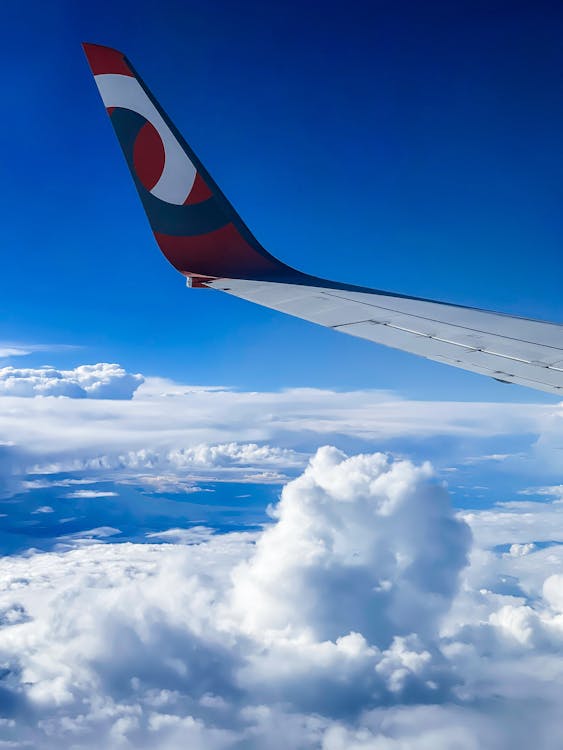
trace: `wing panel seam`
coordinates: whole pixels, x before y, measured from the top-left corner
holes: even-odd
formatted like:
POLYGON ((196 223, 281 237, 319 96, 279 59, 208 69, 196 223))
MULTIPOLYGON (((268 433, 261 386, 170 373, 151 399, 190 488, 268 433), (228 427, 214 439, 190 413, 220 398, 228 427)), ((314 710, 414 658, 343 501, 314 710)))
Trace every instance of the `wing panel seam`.
MULTIPOLYGON (((563 347, 559 347, 548 344, 538 344, 538 342, 530 341, 512 336, 498 334, 476 328, 472 328, 449 322, 412 313, 407 313, 393 308, 389 308, 364 301, 356 300, 325 292, 329 296, 348 302, 356 304, 365 305, 369 307, 434 323, 449 326, 474 333, 502 338, 512 341, 551 349, 557 352, 563 352, 563 347)), ((393 324, 371 320, 361 322, 372 322, 385 325, 409 332, 415 332, 410 329, 400 327, 393 324)), ((429 334, 419 334, 417 335, 430 336, 429 334)), ((351 324, 342 324, 342 326, 353 325, 351 324)), ((437 302, 433 304, 443 304, 437 302)), ((521 361, 526 362, 529 360, 522 360, 521 361)), ((461 344, 456 344, 462 346, 461 344)))

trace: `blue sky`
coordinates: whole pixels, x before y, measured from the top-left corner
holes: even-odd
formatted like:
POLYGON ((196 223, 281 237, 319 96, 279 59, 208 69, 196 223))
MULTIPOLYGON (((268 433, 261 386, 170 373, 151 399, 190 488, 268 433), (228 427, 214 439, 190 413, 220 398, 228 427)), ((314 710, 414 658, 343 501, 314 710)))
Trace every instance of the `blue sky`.
POLYGON ((4 169, 4 271, 0 284, 2 338, 79 345, 85 350, 56 355, 62 367, 82 361, 120 361, 130 370, 250 388, 305 386, 396 388, 412 397, 550 401, 545 397, 345 337, 214 293, 184 290, 182 278, 164 262, 153 240, 79 46, 83 39, 117 46, 129 56, 253 231, 269 250, 299 268, 325 277, 556 321, 563 319, 559 275, 561 242, 563 61, 558 32, 561 10, 548 3, 371 3, 302 7, 291 3, 269 7, 256 3, 161 3, 97 3, 93 5, 62 2, 16 4, 7 10, 10 33, 2 47, 8 108, 4 169))
POLYGON ((454 750, 560 750, 563 680, 563 405, 548 395, 500 383, 361 341, 207 290, 191 290, 159 254, 81 50, 82 40, 115 46, 126 53, 259 240, 283 260, 316 276, 562 322, 563 158, 563 10, 560 3, 470 1, 313 3, 60 1, 12 3, 3 12, 2 194, 4 263, 0 283, 0 744, 17 749, 134 750, 454 750))

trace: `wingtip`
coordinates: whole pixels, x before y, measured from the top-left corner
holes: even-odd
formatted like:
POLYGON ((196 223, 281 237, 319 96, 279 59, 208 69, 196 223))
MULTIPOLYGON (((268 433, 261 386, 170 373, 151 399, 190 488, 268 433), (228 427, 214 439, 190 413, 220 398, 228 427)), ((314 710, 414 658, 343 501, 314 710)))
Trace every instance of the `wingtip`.
POLYGON ((87 42, 83 42, 82 47, 93 74, 95 75, 111 73, 131 76, 133 75, 126 60, 125 54, 114 48, 108 46, 87 42))

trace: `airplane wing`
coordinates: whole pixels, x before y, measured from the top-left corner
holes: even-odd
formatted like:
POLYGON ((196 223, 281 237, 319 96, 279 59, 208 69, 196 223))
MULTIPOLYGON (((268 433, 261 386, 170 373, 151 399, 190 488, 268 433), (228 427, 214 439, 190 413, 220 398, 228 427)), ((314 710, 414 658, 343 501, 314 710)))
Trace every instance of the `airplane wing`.
POLYGON ((559 395, 563 394, 563 329, 562 325, 328 281, 296 271, 268 253, 254 237, 167 116, 126 57, 112 48, 84 43, 84 49, 101 96, 121 146, 158 245, 171 264, 188 279, 188 286, 212 288, 345 333, 510 383, 515 383, 559 395))

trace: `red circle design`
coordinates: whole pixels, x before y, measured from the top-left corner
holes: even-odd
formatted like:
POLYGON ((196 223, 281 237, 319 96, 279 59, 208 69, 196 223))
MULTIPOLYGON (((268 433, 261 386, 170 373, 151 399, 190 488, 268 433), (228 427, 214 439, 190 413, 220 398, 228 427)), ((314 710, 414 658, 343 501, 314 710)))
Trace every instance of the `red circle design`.
POLYGON ((164 146, 158 132, 150 122, 146 122, 140 130, 135 141, 133 151, 133 162, 136 173, 143 186, 149 191, 156 185, 162 174, 165 162, 165 153, 164 146))

